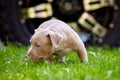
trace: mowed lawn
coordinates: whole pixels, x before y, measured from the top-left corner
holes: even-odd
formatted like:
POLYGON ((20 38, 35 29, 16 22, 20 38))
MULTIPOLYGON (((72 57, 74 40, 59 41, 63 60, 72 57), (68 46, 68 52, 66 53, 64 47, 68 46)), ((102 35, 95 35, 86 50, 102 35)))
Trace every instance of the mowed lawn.
POLYGON ((34 62, 28 59, 27 54, 28 47, 22 46, 18 46, 11 44, 10 44, 7 46, 6 47, 0 44, 0 80, 120 80, 120 48, 112 48, 112 49, 108 47, 101 48, 97 47, 87 47, 88 54, 89 58, 89 62, 87 63, 80 63, 79 59, 76 53, 74 52, 66 56, 66 63, 61 63, 57 62, 54 58, 54 60, 52 64, 50 64, 47 62, 34 62))

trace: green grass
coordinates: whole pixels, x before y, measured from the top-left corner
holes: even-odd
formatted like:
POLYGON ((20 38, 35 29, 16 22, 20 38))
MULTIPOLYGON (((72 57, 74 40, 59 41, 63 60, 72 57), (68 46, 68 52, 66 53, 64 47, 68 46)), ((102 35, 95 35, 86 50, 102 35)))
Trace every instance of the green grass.
POLYGON ((74 52, 67 56, 66 57, 66 63, 60 63, 54 60, 53 64, 50 64, 46 62, 34 62, 28 59, 27 54, 26 54, 28 47, 22 46, 16 47, 18 46, 10 44, 6 47, 0 44, 0 80, 120 80, 120 48, 115 48, 111 49, 107 47, 103 48, 93 47, 88 47, 87 49, 89 58, 89 62, 87 63, 80 63, 78 56, 74 53, 74 52))

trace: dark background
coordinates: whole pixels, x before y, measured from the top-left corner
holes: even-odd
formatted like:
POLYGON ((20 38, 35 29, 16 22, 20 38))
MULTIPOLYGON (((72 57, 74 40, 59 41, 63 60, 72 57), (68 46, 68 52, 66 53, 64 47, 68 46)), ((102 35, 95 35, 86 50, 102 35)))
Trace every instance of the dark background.
POLYGON ((118 0, 115 1, 115 5, 114 7, 106 7, 98 10, 90 11, 86 11, 90 14, 101 24, 108 30, 106 35, 102 37, 95 35, 90 31, 81 26, 78 22, 77 22, 79 18, 85 12, 83 5, 83 1, 81 0, 55 0, 51 3, 46 0, 47 1, 37 0, 0 0, 0 38, 1 42, 5 43, 5 45, 7 41, 10 41, 16 43, 21 43, 25 45, 29 45, 29 40, 31 36, 34 32, 34 28, 35 29, 43 22, 52 18, 52 17, 56 17, 56 18, 61 20, 67 23, 72 22, 76 22, 78 27, 81 31, 82 32, 90 35, 87 40, 87 41, 83 42, 87 45, 94 46, 92 45, 99 46, 108 45, 112 47, 120 46, 120 36, 119 38, 120 30, 120 1, 118 0), (28 18, 26 19, 22 18, 26 21, 23 23, 21 21, 22 17, 20 16, 27 16, 26 14, 22 14, 21 11, 21 10, 36 6, 37 5, 42 3, 49 3, 52 5, 53 15, 46 18, 33 18, 35 19, 28 18), (63 5, 67 2, 70 2, 72 5, 72 9, 67 11, 65 5, 63 5), (109 28, 110 23, 113 23, 113 28, 109 28), (22 1, 22 4, 20 4, 20 1, 22 1), (114 8, 117 6, 117 9, 114 8))

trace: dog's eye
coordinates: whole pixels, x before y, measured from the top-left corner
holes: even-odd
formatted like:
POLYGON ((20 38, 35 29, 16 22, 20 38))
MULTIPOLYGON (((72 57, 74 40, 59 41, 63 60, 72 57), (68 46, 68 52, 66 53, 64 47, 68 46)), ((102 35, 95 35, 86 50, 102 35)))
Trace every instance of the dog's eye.
POLYGON ((40 46, 40 45, 36 43, 35 45, 38 49, 40 46))

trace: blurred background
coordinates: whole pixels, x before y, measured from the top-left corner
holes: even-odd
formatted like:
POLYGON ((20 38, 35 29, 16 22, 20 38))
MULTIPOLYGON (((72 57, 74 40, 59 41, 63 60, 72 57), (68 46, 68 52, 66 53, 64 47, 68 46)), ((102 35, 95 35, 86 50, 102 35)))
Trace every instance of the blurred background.
POLYGON ((8 41, 13 42, 20 44, 29 45, 29 40, 31 36, 34 32, 34 28, 35 29, 43 22, 50 19, 59 19, 65 22, 71 26, 79 35, 85 44, 85 45, 96 46, 101 46, 108 45, 112 47, 116 47, 120 46, 120 35, 119 37, 120 31, 120 0, 0 0, 0 42, 5 43, 8 41))

